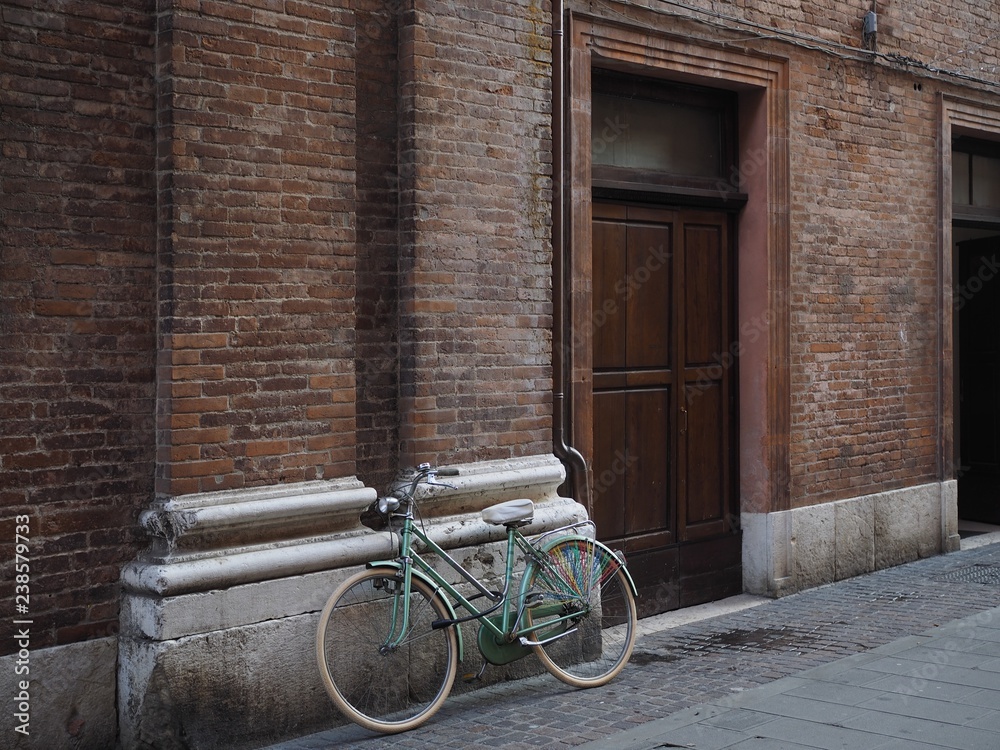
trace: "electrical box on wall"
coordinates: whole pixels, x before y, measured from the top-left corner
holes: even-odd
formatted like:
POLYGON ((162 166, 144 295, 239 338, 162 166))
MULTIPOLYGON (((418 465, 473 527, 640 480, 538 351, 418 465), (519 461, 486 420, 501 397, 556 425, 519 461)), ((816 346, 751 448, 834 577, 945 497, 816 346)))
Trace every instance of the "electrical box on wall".
POLYGON ((863 18, 863 44, 864 48, 874 52, 876 47, 878 24, 878 17, 875 11, 868 11, 863 18))
POLYGON ((873 11, 869 11, 865 16, 863 22, 863 32, 866 37, 873 34, 877 33, 877 14, 873 11))

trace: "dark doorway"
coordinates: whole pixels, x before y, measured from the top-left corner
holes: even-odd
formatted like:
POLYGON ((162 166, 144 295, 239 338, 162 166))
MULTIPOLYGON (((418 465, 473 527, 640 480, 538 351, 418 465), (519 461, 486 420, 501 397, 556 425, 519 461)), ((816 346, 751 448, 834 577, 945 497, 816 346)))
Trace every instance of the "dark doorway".
POLYGON ((964 520, 1000 524, 1000 280, 1000 233, 958 242, 955 307, 957 319, 958 376, 959 467, 957 472, 959 485, 959 517, 964 520))

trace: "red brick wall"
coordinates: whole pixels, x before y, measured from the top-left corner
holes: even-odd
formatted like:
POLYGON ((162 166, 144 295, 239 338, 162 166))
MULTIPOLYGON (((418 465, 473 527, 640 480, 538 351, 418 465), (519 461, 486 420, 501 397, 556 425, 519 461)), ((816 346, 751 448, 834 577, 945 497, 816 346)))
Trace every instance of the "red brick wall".
POLYGON ((187 4, 179 1, 163 15, 159 37, 160 301, 161 329, 158 491, 172 495, 354 474, 354 179, 355 156, 353 19, 347 3, 289 3, 274 9, 231 3, 187 4))
POLYGON ((473 8, 435 0, 417 0, 414 11, 403 14, 401 36, 401 198, 401 433, 404 461, 433 457, 456 461, 491 459, 551 452, 550 277, 550 38, 548 13, 535 2, 487 3, 473 8))
MULTIPOLYGON (((154 389, 155 291, 153 25, 152 8, 145 2, 91 2, 85 8, 57 2, 46 6, 15 0, 4 5, 0 35, 0 403, 0 601, 7 629, 14 614, 15 517, 28 516, 29 604, 32 648, 114 634, 117 630, 119 569, 139 548, 136 514, 152 494, 154 389)), ((0 654, 16 650, 16 643, 9 638, 0 640, 0 654)))
MULTIPOLYGON (((990 79, 989 69, 997 64, 999 20, 987 4, 958 3, 952 10, 933 2, 878 2, 877 51, 887 56, 875 63, 847 50, 826 55, 787 45, 779 46, 791 59, 791 308, 792 428, 790 446, 792 504, 799 506, 954 477, 953 467, 941 464, 939 442, 942 428, 939 354, 940 310, 938 179, 938 97, 943 93, 983 96, 973 91, 983 87, 965 77, 990 79)), ((855 47, 859 46, 862 10, 848 18, 837 4, 811 5, 778 16, 765 14, 766 3, 747 18, 855 47)))
POLYGON ((793 505, 848 497, 935 480, 938 476, 938 250, 936 85, 915 83, 913 76, 864 63, 797 56, 793 64, 791 143, 792 204, 791 325, 792 386, 791 493, 793 505))
POLYGON ((1000 62, 1000 50, 995 41, 1000 25, 994 4, 987 0, 960 1, 914 0, 868 0, 858 3, 769 0, 736 0, 723 8, 709 0, 685 0, 685 5, 702 7, 710 12, 743 19, 769 27, 787 30, 855 48, 862 46, 863 17, 872 7, 876 11, 878 26, 876 49, 882 53, 899 55, 916 63, 915 69, 927 64, 937 69, 977 74, 988 79, 992 66, 1000 62))

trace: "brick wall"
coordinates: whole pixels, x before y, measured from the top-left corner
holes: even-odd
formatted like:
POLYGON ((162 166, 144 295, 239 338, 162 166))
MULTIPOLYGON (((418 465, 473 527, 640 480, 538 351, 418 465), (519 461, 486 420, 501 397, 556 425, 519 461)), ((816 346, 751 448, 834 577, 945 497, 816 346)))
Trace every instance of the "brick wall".
MULTIPOLYGON (((1000 22, 991 3, 887 2, 875 3, 878 19, 877 52, 890 56, 875 64, 848 54, 821 54, 783 45, 775 48, 792 57, 791 102, 792 247, 791 304, 792 430, 790 443, 792 504, 801 506, 953 477, 955 468, 941 465, 939 334, 938 97, 944 93, 996 99, 996 87, 984 94, 982 81, 995 80, 1000 22)), ((866 8, 846 9, 838 4, 801 4, 776 14, 774 4, 756 2, 745 18, 854 47, 861 45, 861 18, 866 8)))
MULTIPOLYGON (((791 31, 854 48, 862 46, 863 16, 872 8, 877 12, 878 30, 876 47, 879 52, 899 55, 919 64, 930 64, 939 69, 989 74, 1000 61, 1000 50, 995 42, 1000 23, 994 3, 989 0, 865 0, 855 3, 832 2, 810 2, 806 0, 735 0, 726 4, 707 0, 684 0, 683 5, 700 8, 709 14, 699 16, 732 27, 730 19, 737 18, 768 27, 791 31)), ((670 4, 658 0, 636 0, 632 3, 670 11, 670 4)))
MULTIPOLYGON (((33 646, 67 643, 116 631, 118 570, 143 544, 134 521, 153 496, 354 475, 379 487, 400 463, 502 458, 551 452, 550 47, 548 2, 425 1, 258 4, 173 2, 155 8, 144 2, 35 5, 12 0, 3 9, 0 80, 0 421, 0 596, 11 601, 14 516, 31 517, 33 646)), ((943 92, 996 101, 996 90, 971 79, 996 77, 998 18, 991 3, 892 2, 879 2, 879 51, 898 56, 879 67, 771 39, 746 45, 792 58, 791 233, 792 497, 801 505, 938 479, 936 99, 943 92)), ((864 9, 835 3, 688 1, 716 14, 701 20, 725 24, 719 13, 855 46, 864 9)), ((699 35, 722 34, 717 25, 701 23, 699 35)), ((670 4, 639 1, 660 13, 670 4)))
POLYGON ((180 1, 164 11, 158 36, 160 213, 160 319, 158 491, 169 495, 354 475, 354 204, 355 156, 353 18, 348 3, 292 3, 277 9, 227 3, 189 5, 180 1))
MULTIPOLYGON (((8 631, 13 613, 15 516, 29 516, 31 648, 117 633, 119 569, 139 548, 136 514, 152 494, 155 332, 153 19, 147 2, 89 2, 85 9, 60 2, 45 6, 15 0, 4 5, 0 35, 0 288, 0 599, 8 631)), ((0 654, 17 649, 10 637, 0 640, 0 654)))
POLYGON ((791 452, 793 504, 806 504, 932 481, 938 477, 938 253, 936 85, 915 83, 912 75, 862 63, 813 57, 795 59, 792 101, 792 248, 791 283, 792 429, 791 452))
POLYGON ((488 3, 467 5, 420 0, 402 17, 401 42, 401 182, 401 435, 404 462, 437 456, 453 461, 500 458, 551 452, 550 286, 551 282, 549 231, 551 190, 549 108, 551 60, 548 12, 537 2, 488 3))

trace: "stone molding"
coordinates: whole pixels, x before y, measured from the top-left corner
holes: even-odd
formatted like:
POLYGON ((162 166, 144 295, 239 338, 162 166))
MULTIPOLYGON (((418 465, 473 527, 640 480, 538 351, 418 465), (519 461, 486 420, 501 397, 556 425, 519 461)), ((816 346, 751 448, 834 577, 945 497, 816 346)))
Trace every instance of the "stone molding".
MULTIPOLYGON (((123 569, 122 580, 126 592, 152 603, 156 600, 349 567, 391 555, 394 546, 386 533, 374 533, 360 526, 359 511, 376 498, 376 492, 354 478, 283 486, 199 494, 161 500, 142 514, 139 521, 152 538, 151 547, 123 569)), ((505 531, 485 524, 477 514, 488 506, 524 496, 536 502, 536 517, 528 532, 541 532, 586 518, 585 509, 573 500, 558 496, 558 488, 565 478, 565 469, 555 456, 547 455, 462 465, 458 477, 441 478, 452 486, 422 486, 418 494, 419 507, 431 538, 446 548, 477 545, 500 539, 505 531)), ((149 638, 162 630, 162 625, 138 627, 149 638)), ((123 605, 127 612, 135 611, 134 602, 123 605)), ((151 621, 142 617, 133 622, 151 621)))
POLYGON ((365 540, 353 540, 359 534, 357 518, 360 510, 377 497, 375 491, 353 478, 273 487, 195 494, 158 501, 140 516, 140 523, 151 537, 151 547, 123 569, 121 581, 126 591, 151 596, 169 596, 221 588, 250 582, 306 573, 333 566, 346 548, 360 547, 355 554, 363 555, 368 549, 365 540))

